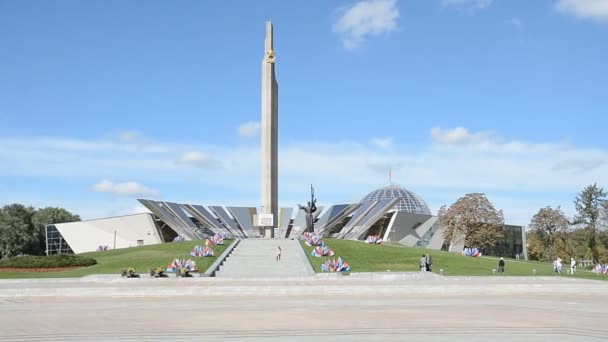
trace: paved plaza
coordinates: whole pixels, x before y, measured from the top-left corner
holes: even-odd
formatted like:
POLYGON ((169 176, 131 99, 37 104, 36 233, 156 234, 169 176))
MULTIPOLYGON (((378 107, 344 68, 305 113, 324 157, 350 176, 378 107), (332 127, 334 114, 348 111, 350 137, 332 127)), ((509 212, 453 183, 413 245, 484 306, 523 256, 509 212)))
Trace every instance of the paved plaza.
POLYGON ((313 341, 320 338, 324 341, 519 341, 605 341, 608 337, 608 283, 563 278, 475 277, 442 277, 416 274, 362 275, 346 277, 315 277, 284 279, 222 279, 218 278, 166 279, 121 279, 115 276, 94 276, 80 279, 44 280, 0 280, 0 341, 102 341, 111 340, 130 341, 155 340, 313 341))

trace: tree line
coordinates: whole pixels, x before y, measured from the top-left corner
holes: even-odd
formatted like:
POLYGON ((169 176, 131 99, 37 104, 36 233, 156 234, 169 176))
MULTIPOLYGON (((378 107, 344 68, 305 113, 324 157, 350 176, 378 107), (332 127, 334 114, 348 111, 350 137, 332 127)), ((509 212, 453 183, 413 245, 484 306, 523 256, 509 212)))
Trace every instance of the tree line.
MULTIPOLYGON (((577 196, 574 201, 576 213, 573 218, 568 218, 559 207, 555 208, 549 207, 541 208, 533 217, 528 227, 527 238, 528 255, 530 260, 552 261, 558 257, 592 260, 596 262, 605 262, 608 257, 608 203, 606 191, 596 184, 585 187, 577 196)), ((442 230, 444 239, 449 242, 455 239, 463 239, 465 246, 478 248, 482 250, 492 250, 504 238, 504 218, 502 210, 497 210, 483 193, 472 193, 462 197, 449 207, 445 206, 441 207, 438 213, 439 219, 439 226, 442 230)))
POLYGON ((80 217, 63 208, 53 207, 49 207, 37 209, 33 207, 15 203, 4 206, 0 208, 0 259, 5 259, 17 255, 46 255, 46 234, 45 227, 47 224, 80 221, 80 217))
POLYGON ((607 193, 603 188, 594 184, 586 187, 577 195, 574 202, 576 212, 573 218, 568 218, 563 212, 559 206, 555 208, 549 207, 541 208, 530 221, 528 236, 528 253, 531 260, 552 261, 558 257, 593 260, 595 262, 605 262, 608 256, 608 208, 607 193))

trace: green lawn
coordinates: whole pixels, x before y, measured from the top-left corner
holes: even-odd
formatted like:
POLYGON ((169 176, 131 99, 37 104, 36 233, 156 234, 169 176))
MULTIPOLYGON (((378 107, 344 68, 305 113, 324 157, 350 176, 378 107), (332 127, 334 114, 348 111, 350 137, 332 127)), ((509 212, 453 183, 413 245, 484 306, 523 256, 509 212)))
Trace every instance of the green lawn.
POLYGON ((65 271, 49 272, 8 272, 0 271, 0 278, 49 278, 72 277, 79 277, 92 274, 120 274, 122 269, 128 267, 134 267, 138 273, 146 274, 149 268, 157 267, 161 267, 165 268, 174 258, 192 258, 197 264, 200 271, 204 272, 232 242, 232 240, 224 240, 225 244, 212 247, 215 253, 215 257, 195 258, 190 256, 190 252, 194 246, 199 245, 204 246, 204 241, 192 241, 176 242, 154 245, 128 248, 98 252, 84 253, 80 255, 95 258, 99 264, 89 267, 65 271))
MULTIPOLYGON (((433 272, 438 273, 443 268, 443 275, 452 275, 483 276, 492 275, 492 269, 497 269, 498 263, 498 258, 489 257, 476 258, 462 256, 456 253, 400 246, 392 244, 373 245, 361 242, 335 239, 324 239, 326 244, 335 252, 334 258, 341 257, 350 264, 351 272, 409 272, 418 271, 419 260, 422 254, 431 254, 433 261, 433 272)), ((506 259, 505 276, 533 276, 533 269, 536 269, 536 275, 543 276, 555 276, 552 266, 548 263, 530 262, 511 259, 506 259)), ((313 248, 306 245, 304 241, 300 241, 315 271, 321 272, 320 266, 329 257, 314 257, 310 255, 313 248)), ((608 280, 608 276, 597 276, 590 272, 580 271, 574 276, 584 278, 608 280)), ((562 276, 567 276, 564 267, 562 276)))

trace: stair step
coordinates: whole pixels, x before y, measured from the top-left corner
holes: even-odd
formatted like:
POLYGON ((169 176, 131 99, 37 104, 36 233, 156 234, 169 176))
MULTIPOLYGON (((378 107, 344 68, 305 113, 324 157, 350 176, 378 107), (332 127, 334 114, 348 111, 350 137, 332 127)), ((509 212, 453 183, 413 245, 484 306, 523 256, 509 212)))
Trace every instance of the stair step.
POLYGON ((303 253, 297 240, 283 239, 245 239, 238 244, 233 251, 216 272, 216 277, 287 277, 308 276, 312 274, 312 269, 303 253), (280 261, 275 261, 277 246, 281 246, 282 252, 280 261))

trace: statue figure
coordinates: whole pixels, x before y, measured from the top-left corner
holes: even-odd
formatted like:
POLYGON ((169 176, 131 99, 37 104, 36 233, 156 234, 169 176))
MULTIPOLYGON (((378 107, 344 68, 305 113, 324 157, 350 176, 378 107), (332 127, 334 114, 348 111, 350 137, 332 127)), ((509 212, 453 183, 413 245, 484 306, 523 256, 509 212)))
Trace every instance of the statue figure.
POLYGON ((306 232, 314 232, 314 226, 313 213, 317 211, 316 203, 316 199, 314 196, 314 189, 311 184, 311 200, 307 202, 307 206, 303 206, 298 204, 299 209, 304 211, 306 214, 306 232))

